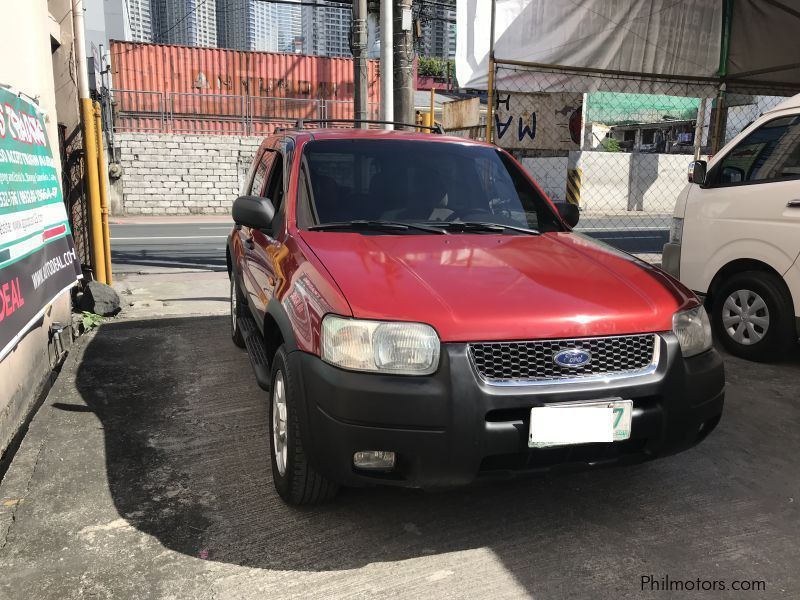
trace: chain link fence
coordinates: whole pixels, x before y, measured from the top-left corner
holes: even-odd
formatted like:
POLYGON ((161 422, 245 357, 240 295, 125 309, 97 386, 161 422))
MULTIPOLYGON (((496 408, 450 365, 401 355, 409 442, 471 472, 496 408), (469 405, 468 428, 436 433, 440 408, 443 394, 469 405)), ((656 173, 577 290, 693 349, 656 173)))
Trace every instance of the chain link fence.
POLYGON ((69 222, 76 249, 80 262, 85 270, 89 267, 91 254, 89 234, 89 217, 87 203, 85 172, 85 153, 83 147, 83 139, 80 127, 76 127, 72 132, 67 133, 64 128, 60 126, 59 130, 62 170, 62 188, 69 222))
POLYGON ((758 116, 782 100, 783 95, 720 95, 717 80, 698 78, 684 79, 565 70, 496 62, 493 75, 496 85, 492 93, 492 140, 515 155, 554 202, 573 202, 581 207, 580 230, 626 251, 657 256, 667 239, 676 198, 687 183, 687 167, 695 155, 707 157, 740 132, 758 116))

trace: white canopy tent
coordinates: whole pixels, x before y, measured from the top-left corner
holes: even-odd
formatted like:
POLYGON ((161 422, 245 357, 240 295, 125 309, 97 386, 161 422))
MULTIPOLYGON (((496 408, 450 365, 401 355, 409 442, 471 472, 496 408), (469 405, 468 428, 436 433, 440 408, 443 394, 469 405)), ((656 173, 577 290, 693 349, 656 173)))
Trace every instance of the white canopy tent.
MULTIPOLYGON (((494 58, 499 62, 547 66, 568 71, 556 84, 562 90, 570 76, 576 79, 575 91, 590 91, 575 73, 586 72, 630 77, 628 92, 661 93, 657 82, 666 78, 693 83, 685 94, 712 96, 723 81, 729 92, 777 94, 790 94, 800 91, 800 45, 796 42, 800 27, 800 0, 574 0, 457 0, 457 79, 463 88, 488 89, 492 3, 496 8, 494 35, 494 58)), ((520 82, 502 80, 515 74, 497 71, 496 89, 520 88, 520 82)), ((527 88, 537 91, 548 91, 548 81, 528 74, 527 88)))

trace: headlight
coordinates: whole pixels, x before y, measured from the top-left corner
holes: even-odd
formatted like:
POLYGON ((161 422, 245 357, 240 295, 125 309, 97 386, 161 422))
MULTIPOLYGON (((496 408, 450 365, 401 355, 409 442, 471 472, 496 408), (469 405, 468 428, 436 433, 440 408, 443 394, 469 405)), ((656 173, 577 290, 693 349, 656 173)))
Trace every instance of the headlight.
POLYGON ((683 357, 693 356, 709 349, 712 345, 712 335, 710 323, 706 312, 702 305, 692 309, 675 313, 672 322, 672 328, 678 339, 683 357))
POLYGON ((670 243, 674 243, 681 244, 682 239, 684 220, 683 218, 677 218, 673 217, 672 222, 670 229, 670 237, 669 239, 670 243))
POLYGON ((440 350, 440 341, 434 329, 427 324, 400 322, 387 322, 353 319, 327 314, 322 321, 321 343, 323 360, 339 367, 352 370, 411 375, 426 375, 435 372, 438 367, 440 350))

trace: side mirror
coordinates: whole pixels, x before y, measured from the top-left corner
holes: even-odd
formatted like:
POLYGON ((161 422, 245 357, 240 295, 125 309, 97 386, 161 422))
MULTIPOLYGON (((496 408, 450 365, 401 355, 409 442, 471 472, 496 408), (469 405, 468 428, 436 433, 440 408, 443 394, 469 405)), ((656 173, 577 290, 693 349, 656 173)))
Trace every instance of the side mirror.
POLYGON ((578 206, 574 204, 565 202, 566 203, 557 203, 556 207, 561 218, 572 228, 574 228, 578 224, 580 216, 580 210, 578 206))
POLYGON ((733 184, 742 182, 744 179, 744 173, 743 169, 736 167, 727 166, 721 170, 720 179, 723 183, 733 184))
POLYGON ((688 181, 702 186, 705 183, 707 171, 707 165, 706 161, 698 160, 689 164, 688 181))
POLYGON ((256 196, 241 196, 234 201, 232 209, 232 217, 235 223, 258 230, 267 229, 271 227, 275 212, 274 206, 269 199, 256 196))

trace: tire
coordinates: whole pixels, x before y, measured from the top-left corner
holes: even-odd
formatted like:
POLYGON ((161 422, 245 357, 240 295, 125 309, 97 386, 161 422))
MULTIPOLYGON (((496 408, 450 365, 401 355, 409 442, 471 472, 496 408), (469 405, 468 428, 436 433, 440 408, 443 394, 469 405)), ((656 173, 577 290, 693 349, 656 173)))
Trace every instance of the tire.
POLYGON ((241 316, 244 316, 247 309, 245 301, 237 283, 235 274, 231 272, 230 279, 230 311, 231 315, 230 324, 231 337, 234 344, 241 348, 245 348, 245 343, 238 321, 241 316))
POLYGON ((761 362, 767 362, 782 359, 797 341, 792 301, 782 280, 774 274, 764 271, 746 271, 731 276, 715 289, 712 312, 712 326, 716 337, 730 353, 745 359, 761 362))
POLYGON ((339 486, 316 472, 308 462, 305 451, 296 410, 297 399, 294 376, 289 370, 287 356, 284 346, 280 346, 273 360, 272 365, 269 410, 270 436, 270 451, 274 486, 281 498, 289 505, 308 505, 322 503, 332 499, 337 493, 339 486), (282 434, 285 441, 281 445, 282 454, 278 455, 278 440, 282 434), (283 404, 281 409, 279 398, 283 393, 283 404))

